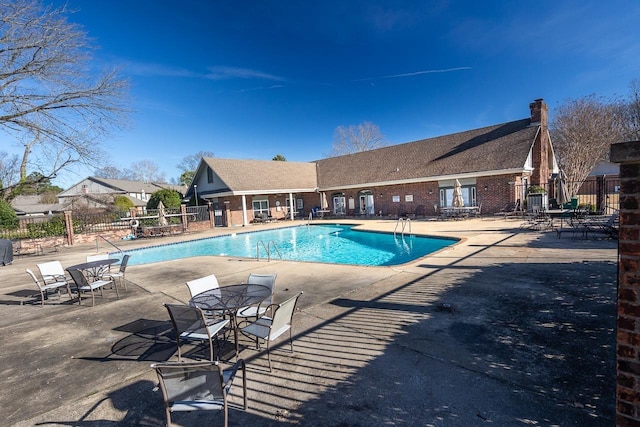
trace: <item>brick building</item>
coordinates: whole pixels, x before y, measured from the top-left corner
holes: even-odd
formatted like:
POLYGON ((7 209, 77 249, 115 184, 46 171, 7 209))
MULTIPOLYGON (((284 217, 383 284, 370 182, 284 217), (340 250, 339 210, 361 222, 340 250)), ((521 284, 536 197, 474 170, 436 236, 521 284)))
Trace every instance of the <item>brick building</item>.
POLYGON ((305 216, 312 210, 320 209, 334 216, 395 216, 406 214, 421 216, 433 215, 435 207, 452 206, 454 181, 461 182, 464 201, 466 206, 482 206, 482 213, 497 212, 508 203, 524 200, 523 190, 530 185, 546 185, 551 177, 558 169, 548 130, 548 107, 541 98, 530 103, 530 116, 525 119, 437 137, 347 155, 328 158, 309 163, 202 158, 192 184, 185 195, 211 202, 216 209, 225 209, 229 225, 246 225, 258 214, 265 213, 275 217, 291 217, 292 212, 305 216))

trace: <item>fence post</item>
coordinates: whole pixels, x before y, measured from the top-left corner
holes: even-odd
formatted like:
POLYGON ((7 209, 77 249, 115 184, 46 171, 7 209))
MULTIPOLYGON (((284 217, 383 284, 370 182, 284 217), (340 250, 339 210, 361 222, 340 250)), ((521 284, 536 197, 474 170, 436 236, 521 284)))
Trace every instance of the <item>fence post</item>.
POLYGON ((64 211, 64 217, 66 233, 67 243, 70 246, 74 244, 74 235, 73 224, 72 211, 64 211))
POLYGON ((182 222, 183 232, 186 232, 188 228, 187 217, 186 205, 185 204, 181 204, 181 216, 182 222))
POLYGON ((212 208, 212 204, 211 202, 207 202, 209 216, 210 228, 215 228, 215 220, 214 211, 212 208))

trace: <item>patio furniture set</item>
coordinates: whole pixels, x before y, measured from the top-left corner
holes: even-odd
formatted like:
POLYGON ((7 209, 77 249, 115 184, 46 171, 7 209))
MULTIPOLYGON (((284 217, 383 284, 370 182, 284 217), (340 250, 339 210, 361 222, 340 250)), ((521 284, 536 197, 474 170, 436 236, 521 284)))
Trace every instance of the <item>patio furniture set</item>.
POLYGON ((600 234, 604 235, 608 237, 616 238, 618 234, 619 224, 618 225, 619 217, 618 212, 608 215, 590 215, 587 210, 578 208, 576 209, 561 208, 555 209, 543 209, 535 207, 531 212, 524 213, 523 217, 525 221, 520 226, 521 229, 529 229, 539 231, 544 231, 551 230, 556 231, 558 238, 561 238, 563 234, 571 234, 574 238, 579 235, 588 240, 589 235, 600 234))
POLYGON ((106 255, 87 256, 86 262, 68 267, 65 269, 60 261, 53 261, 42 263, 36 265, 40 273, 40 279, 29 267, 25 270, 39 289, 41 305, 48 299, 50 291, 55 291, 61 298, 61 291, 65 289, 71 301, 73 297, 71 285, 75 287, 79 304, 81 304, 83 293, 89 292, 92 299, 92 306, 95 306, 95 294, 98 290, 103 297, 104 288, 109 287, 114 289, 119 299, 119 293, 118 286, 127 289, 125 274, 130 255, 124 255, 122 259, 112 258, 106 255), (111 265, 118 264, 118 271, 111 271, 111 265))
POLYGON ((441 207, 435 203, 434 207, 435 213, 436 211, 437 220, 461 220, 473 218, 477 218, 481 216, 482 202, 476 206, 451 206, 441 207))
POLYGON ((220 286, 214 274, 199 278, 186 283, 190 296, 188 304, 164 304, 172 323, 178 352, 178 361, 152 364, 156 371, 164 401, 167 421, 170 425, 172 412, 204 410, 222 410, 224 417, 224 426, 228 424, 229 393, 236 374, 242 372, 243 387, 242 391, 243 403, 239 408, 247 410, 246 362, 238 357, 240 352, 239 335, 243 335, 255 341, 257 351, 265 342, 269 371, 272 372, 270 348, 273 341, 288 332, 290 349, 293 354, 292 329, 293 314, 301 292, 278 304, 273 302, 276 274, 265 275, 251 273, 245 283, 220 286), (208 349, 206 361, 183 362, 182 344, 204 344, 208 349), (233 337, 233 357, 235 361, 229 369, 223 369, 219 363, 220 355, 214 351, 217 346, 219 351, 233 337))

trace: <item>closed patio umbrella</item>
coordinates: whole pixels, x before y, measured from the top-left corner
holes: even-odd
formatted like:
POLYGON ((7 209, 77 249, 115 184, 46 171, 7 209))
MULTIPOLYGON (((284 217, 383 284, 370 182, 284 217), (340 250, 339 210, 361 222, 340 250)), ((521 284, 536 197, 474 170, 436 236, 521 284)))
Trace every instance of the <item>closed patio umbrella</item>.
POLYGON ((326 194, 327 193, 323 192, 321 194, 321 209, 324 210, 328 209, 328 204, 326 194))
POLYGON ((453 195, 452 206, 455 207, 463 207, 464 205, 464 200, 462 194, 462 187, 458 179, 456 179, 454 186, 453 195))
POLYGON ((168 222, 165 216, 165 209, 162 201, 159 201, 157 208, 158 208, 158 224, 161 226, 165 226, 169 223, 168 222))

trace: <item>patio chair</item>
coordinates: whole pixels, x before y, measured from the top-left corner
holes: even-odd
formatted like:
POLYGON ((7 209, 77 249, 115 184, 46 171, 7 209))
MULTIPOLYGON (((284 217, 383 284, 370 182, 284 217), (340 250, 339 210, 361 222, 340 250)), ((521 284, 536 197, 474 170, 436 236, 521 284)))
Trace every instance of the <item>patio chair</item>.
POLYGON ((69 280, 66 275, 63 267, 60 261, 51 261, 48 262, 36 264, 45 285, 47 284, 59 282, 64 281, 68 282, 69 280))
MULTIPOLYGON (((76 285, 78 292, 78 301, 80 306, 82 298, 80 293, 88 291, 91 293, 92 301, 92 307, 95 306, 95 290, 98 289, 100 290, 101 296, 103 296, 103 289, 106 285, 113 284, 113 280, 109 279, 108 280, 102 279, 89 282, 85 276, 82 271, 75 269, 68 269, 68 271, 76 285)), ((119 297, 118 288, 117 286, 113 286, 116 292, 118 299, 119 297)))
MULTIPOLYGON (((219 283, 215 275, 212 274, 207 276, 190 281, 186 282, 191 298, 195 297, 197 295, 206 291, 214 290, 219 288, 219 283)), ((205 315, 209 317, 214 316, 223 316, 224 313, 221 311, 216 311, 212 312, 208 310, 204 310, 205 315)), ((215 296, 221 297, 220 292, 215 296)))
MULTIPOLYGON (((109 259, 110 258, 109 254, 99 254, 95 255, 87 255, 86 258, 86 262, 89 262, 109 259)), ((101 279, 103 275, 110 273, 110 265, 106 265, 101 267, 96 271, 95 279, 101 279)))
POLYGON ((257 284, 267 286, 271 291, 270 296, 259 304, 258 305, 242 307, 238 311, 236 316, 239 318, 257 318, 265 313, 267 306, 271 305, 273 301, 273 297, 275 286, 275 281, 278 274, 262 274, 250 273, 247 282, 249 284, 257 284))
POLYGON ((214 289, 219 288, 219 284, 216 275, 212 274, 207 276, 189 281, 186 282, 191 298, 203 292, 214 289))
POLYGON ((47 284, 41 284, 40 282, 33 272, 33 271, 26 267, 26 273, 30 275, 38 287, 41 297, 41 305, 44 306, 44 302, 48 297, 48 291, 54 289, 58 292, 58 297, 61 298, 60 292, 60 288, 65 287, 67 288, 67 292, 71 300, 72 296, 69 284, 66 279, 60 281, 54 282, 47 284))
POLYGON ((242 370, 243 392, 243 410, 247 409, 247 395, 246 366, 244 360, 240 359, 229 369, 223 370, 217 362, 169 362, 152 364, 151 368, 155 369, 163 395, 167 424, 171 426, 171 412, 221 410, 224 415, 224 426, 228 427, 228 415, 229 401, 228 397, 238 370, 242 370))
POLYGON ((130 255, 126 254, 123 257, 117 272, 108 272, 103 275, 104 278, 109 278, 115 281, 116 277, 122 286, 127 290, 127 287, 125 277, 125 273, 130 255))
POLYGON ((482 202, 478 204, 477 208, 473 213, 474 217, 477 218, 482 218, 481 214, 482 208, 482 202))
POLYGON ((273 304, 268 307, 267 311, 272 310, 272 317, 264 316, 259 318, 254 322, 245 327, 241 328, 241 332, 246 335, 255 337, 256 341, 256 348, 260 350, 260 339, 266 342, 269 370, 271 373, 272 369, 270 355, 270 346, 272 342, 286 332, 289 331, 289 339, 291 351, 293 354, 292 327, 293 316, 298 299, 304 293, 301 292, 280 304, 273 304))
POLYGON ((209 360, 214 362, 214 340, 218 334, 229 324, 229 320, 220 318, 206 318, 204 312, 199 308, 188 305, 174 304, 164 304, 168 312, 172 322, 176 338, 178 353, 178 362, 182 359, 181 344, 184 342, 194 341, 202 343, 207 342, 209 346, 209 360))
POLYGON ((585 235, 587 239, 589 233, 603 233, 609 237, 614 238, 618 238, 619 228, 619 213, 615 212, 614 214, 610 215, 606 221, 588 220, 583 223, 585 228, 585 235))

